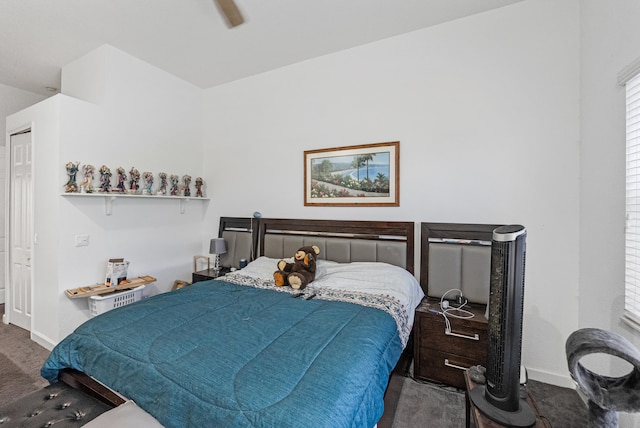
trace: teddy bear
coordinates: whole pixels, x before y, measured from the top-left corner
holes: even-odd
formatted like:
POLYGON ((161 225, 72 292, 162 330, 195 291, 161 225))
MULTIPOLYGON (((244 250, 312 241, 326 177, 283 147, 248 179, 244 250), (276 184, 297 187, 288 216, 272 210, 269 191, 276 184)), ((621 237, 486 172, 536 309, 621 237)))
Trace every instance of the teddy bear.
POLYGON ((295 289, 303 289, 311 282, 315 279, 317 257, 320 253, 320 248, 314 245, 312 246, 303 246, 297 250, 293 258, 293 263, 289 263, 284 260, 280 260, 277 264, 278 270, 273 274, 276 286, 288 285, 295 289))

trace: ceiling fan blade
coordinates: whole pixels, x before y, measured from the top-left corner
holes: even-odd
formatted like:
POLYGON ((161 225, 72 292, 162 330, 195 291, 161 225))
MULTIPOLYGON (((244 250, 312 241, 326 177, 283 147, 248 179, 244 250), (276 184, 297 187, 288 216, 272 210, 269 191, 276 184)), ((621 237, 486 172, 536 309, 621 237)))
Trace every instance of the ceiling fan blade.
POLYGON ((233 0, 214 0, 217 6, 224 16, 227 22, 229 27, 234 27, 243 24, 244 20, 238 8, 233 0))

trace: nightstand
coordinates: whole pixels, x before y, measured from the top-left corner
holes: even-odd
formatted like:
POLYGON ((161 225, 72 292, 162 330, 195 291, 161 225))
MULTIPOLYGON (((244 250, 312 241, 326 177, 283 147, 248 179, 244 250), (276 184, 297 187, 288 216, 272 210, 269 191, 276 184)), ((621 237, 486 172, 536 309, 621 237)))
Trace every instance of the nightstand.
POLYGON ((195 272, 192 273, 192 283, 210 280, 215 279, 230 272, 230 268, 222 268, 217 272, 213 269, 207 269, 195 272))
POLYGON ((477 365, 482 365, 486 367, 488 346, 488 323, 485 317, 485 305, 466 306, 462 308, 473 313, 473 318, 463 319, 448 316, 452 330, 447 331, 444 317, 440 308, 440 299, 424 299, 416 309, 414 327, 414 378, 442 383, 462 389, 465 388, 464 372, 467 368, 477 365))

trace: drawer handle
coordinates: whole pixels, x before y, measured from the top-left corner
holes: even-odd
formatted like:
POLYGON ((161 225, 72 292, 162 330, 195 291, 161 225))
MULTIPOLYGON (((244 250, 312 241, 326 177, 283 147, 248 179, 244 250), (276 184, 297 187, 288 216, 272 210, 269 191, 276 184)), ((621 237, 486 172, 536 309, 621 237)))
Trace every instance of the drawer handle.
POLYGON ((452 332, 449 330, 445 328, 445 335, 458 337, 466 339, 478 341, 480 340, 479 335, 477 333, 472 336, 456 333, 452 332))
POLYGON ((468 368, 453 364, 449 363, 449 360, 447 359, 444 360, 444 365, 448 367, 454 368, 459 370, 466 371, 468 368))

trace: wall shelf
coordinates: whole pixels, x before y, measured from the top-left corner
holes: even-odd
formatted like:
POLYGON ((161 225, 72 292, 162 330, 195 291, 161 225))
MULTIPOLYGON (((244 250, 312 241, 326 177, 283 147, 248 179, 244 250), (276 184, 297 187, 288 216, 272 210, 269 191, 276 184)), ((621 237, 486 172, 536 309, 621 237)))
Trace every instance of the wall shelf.
POLYGON ((180 205, 180 213, 184 215, 186 204, 191 200, 206 201, 210 198, 201 197, 185 196, 155 195, 133 194, 111 193, 105 193, 95 192, 93 193, 62 193, 61 196, 68 197, 99 198, 103 198, 105 205, 105 215, 111 215, 113 201, 119 198, 134 198, 151 200, 160 199, 167 199, 178 200, 180 205))

